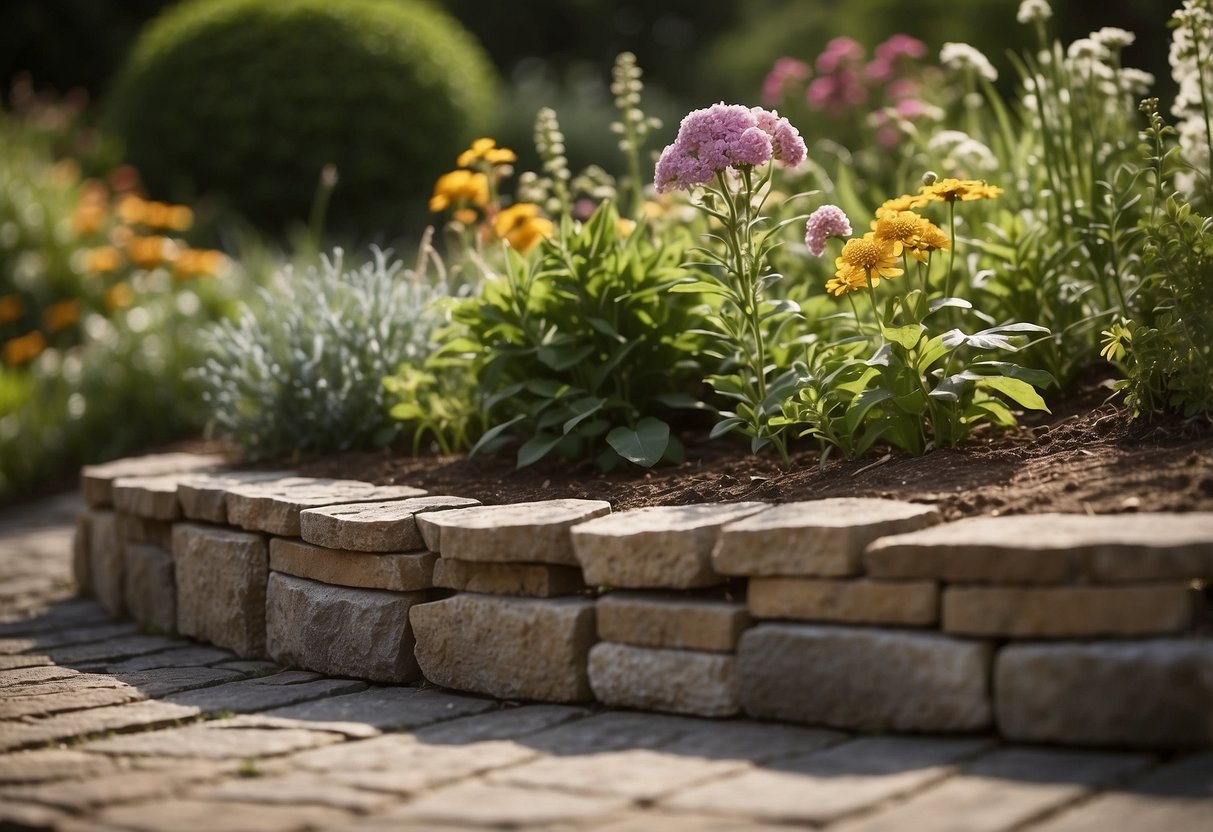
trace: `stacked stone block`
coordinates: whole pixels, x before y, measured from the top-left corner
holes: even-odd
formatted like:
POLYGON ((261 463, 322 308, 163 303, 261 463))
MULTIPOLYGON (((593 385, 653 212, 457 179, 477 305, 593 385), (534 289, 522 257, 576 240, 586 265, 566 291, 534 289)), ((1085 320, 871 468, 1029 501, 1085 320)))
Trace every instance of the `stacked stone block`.
POLYGON ((449 598, 413 607, 409 616, 417 639, 416 656, 426 679, 450 687, 499 697, 573 703, 592 699, 587 673, 588 653, 594 641, 594 601, 577 595, 584 589, 569 533, 578 524, 609 514, 611 505, 603 501, 569 499, 463 509, 420 515, 416 521, 427 546, 440 555, 435 565, 435 584, 459 591, 449 598))
POLYGON ((596 697, 605 704, 714 717, 736 716, 740 708, 736 652, 739 635, 750 623, 743 604, 730 598, 725 577, 715 570, 710 559, 723 525, 765 511, 766 503, 741 503, 642 508, 594 520, 573 529, 574 549, 590 584, 632 591, 608 593, 598 603, 598 643, 590 653, 589 679, 596 697))
POLYGON ((392 501, 335 505, 302 510, 298 516, 302 539, 276 537, 269 542, 269 569, 265 617, 268 654, 277 662, 326 673, 394 683, 417 681, 421 675, 414 654, 415 639, 408 620, 411 607, 432 599, 435 554, 426 549, 415 519, 422 513, 478 505, 477 500, 439 496, 416 496, 392 501))

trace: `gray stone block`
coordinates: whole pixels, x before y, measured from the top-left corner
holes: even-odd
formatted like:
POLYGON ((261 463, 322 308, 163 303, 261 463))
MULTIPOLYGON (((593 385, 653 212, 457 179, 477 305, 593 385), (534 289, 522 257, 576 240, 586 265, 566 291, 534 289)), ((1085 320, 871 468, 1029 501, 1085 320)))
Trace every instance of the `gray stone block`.
POLYGON ((120 617, 126 612, 123 600, 124 581, 123 564, 123 547, 117 535, 116 517, 112 510, 93 510, 89 512, 88 555, 88 572, 90 576, 92 593, 98 602, 111 616, 120 617))
POLYGON ((578 566, 570 536, 570 529, 575 525, 610 513, 610 503, 598 500, 562 499, 460 509, 417 515, 416 521, 428 548, 448 558, 478 562, 512 563, 533 562, 572 566, 578 566))
POLYGON ((954 634, 1014 638, 1073 638, 1167 634, 1186 629, 1192 622, 1198 595, 1185 585, 1176 583, 1144 585, 1033 587, 947 587, 943 596, 943 629, 954 634))
POLYGON ((191 523, 179 523, 174 526, 173 549, 177 595, 177 629, 181 634, 195 637, 229 649, 244 658, 263 658, 265 654, 265 595, 268 576, 268 548, 266 538, 262 535, 191 523))
POLYGON ((343 504, 376 502, 425 496, 424 490, 403 486, 379 486, 357 481, 299 477, 260 483, 250 483, 227 488, 225 499, 228 520, 231 524, 253 531, 260 531, 285 537, 299 537, 301 531, 299 514, 304 509, 343 504))
POLYGON ((424 590, 432 587, 436 554, 423 551, 396 553, 371 553, 334 550, 287 538, 275 538, 270 541, 270 566, 271 570, 327 584, 402 592, 424 590))
POLYGON ((148 544, 126 543, 124 553, 124 597, 127 609, 133 619, 146 627, 154 628, 162 633, 171 633, 176 631, 176 594, 173 557, 169 552, 148 544))
POLYGON ((914 627, 931 626, 939 619, 939 591, 934 581, 876 581, 864 579, 827 579, 788 577, 758 578, 749 580, 747 601, 751 614, 757 619, 788 619, 857 624, 896 625, 914 627))
POLYGON ((119 459, 100 464, 84 466, 81 472, 80 481, 81 492, 86 503, 91 507, 108 507, 113 505, 112 485, 114 480, 125 477, 146 477, 177 473, 196 472, 214 469, 225 463, 222 455, 200 455, 184 453, 169 453, 119 459))
POLYGON ((589 681, 597 699, 607 705, 711 717, 730 717, 740 712, 740 703, 736 659, 733 655, 688 650, 652 649, 603 642, 594 646, 589 653, 589 681))
POLYGON ((604 641, 641 647, 660 648, 730 653, 734 652, 740 635, 752 622, 744 604, 730 601, 636 592, 613 592, 599 598, 597 610, 598 637, 604 641))
POLYGON ((467 498, 443 496, 426 496, 386 502, 331 506, 304 510, 300 516, 301 537, 307 542, 333 549, 370 552, 404 552, 426 548, 415 520, 415 515, 428 512, 479 506, 480 501, 467 498))

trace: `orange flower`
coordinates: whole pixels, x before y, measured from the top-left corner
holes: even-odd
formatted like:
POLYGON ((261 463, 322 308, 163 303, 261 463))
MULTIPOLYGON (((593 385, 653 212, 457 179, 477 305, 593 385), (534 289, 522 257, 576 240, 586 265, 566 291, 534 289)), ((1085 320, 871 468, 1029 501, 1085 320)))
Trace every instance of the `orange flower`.
POLYGON ((72 230, 78 236, 86 236, 96 234, 103 228, 107 215, 107 210, 104 203, 87 202, 82 201, 76 208, 72 216, 72 230))
POLYGON ((141 268, 152 269, 172 259, 174 254, 174 246, 171 240, 162 236, 151 236, 141 237, 137 236, 130 239, 126 247, 126 252, 130 261, 141 268))
POLYGON ((28 363, 38 357, 46 348, 46 341, 41 332, 35 330, 25 335, 8 341, 4 344, 3 354, 5 363, 11 366, 20 366, 28 363))
POLYGON ((481 138, 474 141, 469 149, 460 154, 457 160, 458 167, 469 168, 474 166, 477 161, 484 160, 491 165, 510 164, 516 161, 516 154, 508 148, 498 148, 494 139, 488 138, 481 138))
POLYGON ((10 323, 20 319, 25 313, 25 306, 20 296, 16 294, 11 294, 0 297, 0 325, 10 323))
POLYGON ((107 309, 112 311, 130 306, 133 300, 133 290, 128 282, 123 281, 115 284, 107 289, 104 296, 104 302, 107 309))
POLYGON ((118 201, 117 212, 121 221, 129 225, 139 224, 143 222, 148 204, 145 200, 133 194, 126 194, 118 201))
POLYGON ((539 215, 539 207, 531 203, 518 203, 501 211, 494 221, 494 230, 498 237, 508 242, 510 246, 521 253, 527 252, 542 239, 551 237, 555 230, 552 221, 539 215))
POLYGON ((122 255, 115 246, 104 246, 86 251, 84 255, 83 266, 86 273, 95 274, 105 274, 117 271, 122 266, 122 255))
POLYGON ((227 257, 222 252, 215 250, 191 249, 185 249, 178 252, 173 265, 174 274, 179 278, 186 279, 203 276, 213 276, 219 274, 227 264, 227 257))
POLYGON ((482 173, 477 173, 466 170, 456 170, 443 175, 437 180, 433 194, 429 202, 429 211, 435 213, 443 212, 452 205, 465 206, 469 204, 479 207, 487 206, 489 198, 488 178, 482 173))
POLYGON ((44 325, 48 333, 54 334, 76 324, 80 317, 80 303, 79 299, 72 298, 55 303, 44 310, 42 317, 44 325))

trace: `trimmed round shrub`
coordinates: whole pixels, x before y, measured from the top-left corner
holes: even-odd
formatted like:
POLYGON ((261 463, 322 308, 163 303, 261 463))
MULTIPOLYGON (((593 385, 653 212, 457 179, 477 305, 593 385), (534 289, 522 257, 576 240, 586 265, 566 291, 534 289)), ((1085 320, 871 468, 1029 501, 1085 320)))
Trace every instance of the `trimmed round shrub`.
POLYGON ((402 216, 421 207, 435 177, 488 122, 494 106, 494 73, 479 44, 452 18, 425 3, 402 0, 189 0, 159 16, 144 30, 114 86, 109 103, 109 123, 125 141, 129 160, 138 167, 150 192, 174 199, 214 195, 263 228, 276 230, 309 217, 323 167, 334 163, 339 177, 328 212, 329 226, 368 233, 401 227, 402 216))

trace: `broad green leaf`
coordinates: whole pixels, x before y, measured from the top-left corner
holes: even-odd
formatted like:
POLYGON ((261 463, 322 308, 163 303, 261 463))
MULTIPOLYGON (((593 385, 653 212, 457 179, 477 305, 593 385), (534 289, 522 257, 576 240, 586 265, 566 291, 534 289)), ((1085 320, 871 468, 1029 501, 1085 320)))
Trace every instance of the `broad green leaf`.
POLYGON ((536 435, 523 444, 519 449, 517 455, 517 468, 522 468, 537 462, 545 456, 564 438, 560 435, 542 434, 536 435))
POLYGON ((984 378, 978 382, 978 386, 984 389, 993 390, 1005 395, 1024 407, 1035 410, 1050 412, 1046 404, 1034 387, 1026 382, 1013 378, 996 376, 984 378))
POLYGON ((730 432, 735 428, 746 423, 743 419, 736 417, 729 417, 716 423, 711 430, 709 436, 710 439, 715 439, 730 432))
POLYGON ((520 414, 505 422, 491 428, 485 432, 469 451, 469 456, 473 456, 480 450, 491 443, 505 431, 525 418, 526 417, 520 414))
POLYGON ((606 441, 619 455, 642 467, 651 467, 657 463, 665 453, 670 439, 669 425, 662 421, 649 416, 637 421, 636 428, 618 427, 607 433, 606 441))
POLYGON ((845 419, 845 424, 847 432, 854 435, 870 410, 875 406, 894 397, 893 391, 881 388, 876 388, 865 391, 855 398, 848 410, 845 419))
POLYGON ((898 327, 881 327, 882 333, 886 339, 898 344, 907 350, 913 349, 919 342, 927 328, 921 324, 910 324, 898 327))
POLYGON ((590 416, 602 409, 607 401, 598 397, 597 399, 582 399, 570 404, 570 409, 576 412, 576 415, 564 422, 562 432, 566 435, 572 431, 579 424, 590 416))

